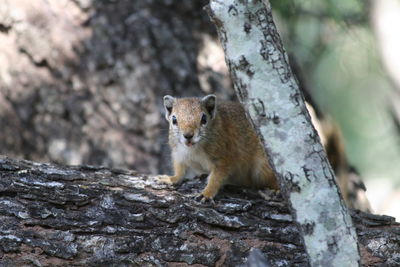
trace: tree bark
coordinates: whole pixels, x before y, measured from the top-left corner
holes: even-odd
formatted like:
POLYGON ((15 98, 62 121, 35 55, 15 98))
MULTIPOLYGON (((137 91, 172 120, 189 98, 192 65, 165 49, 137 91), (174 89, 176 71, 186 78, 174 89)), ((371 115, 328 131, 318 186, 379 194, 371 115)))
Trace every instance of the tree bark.
POLYGON ((288 200, 296 222, 300 230, 311 266, 355 266, 360 264, 356 233, 335 181, 335 176, 329 163, 316 131, 313 127, 302 96, 290 67, 287 56, 273 21, 269 2, 259 0, 253 1, 231 0, 227 1, 211 0, 208 11, 217 29, 238 98, 246 107, 248 114, 263 140, 271 165, 280 181, 281 189, 288 200))
MULTIPOLYGON (((208 205, 197 202, 193 198, 204 186, 205 181, 201 179, 189 180, 176 189, 156 182, 154 177, 131 171, 89 166, 67 167, 14 160, 0 157, 0 249, 0 266, 174 266, 239 266, 245 262, 252 247, 259 250, 247 260, 265 258, 271 266, 308 266, 307 258, 298 232, 286 204, 279 194, 269 193, 270 199, 266 200, 255 191, 232 187, 225 189, 218 195, 215 205, 208 205)), ((373 215, 355 211, 351 214, 356 225, 363 266, 392 266, 400 264, 398 253, 400 249, 400 225, 391 217, 373 215)))
POLYGON ((63 164, 88 164, 132 168, 155 174, 168 171, 167 124, 162 115, 162 96, 166 94, 181 96, 200 96, 212 91, 222 98, 233 96, 226 68, 217 67, 223 64, 210 61, 210 53, 224 55, 212 39, 216 35, 211 22, 202 8, 208 1, 125 0, 113 1, 71 0, 49 1, 45 0, 27 1, 1 0, 0 5, 0 154, 37 161, 55 162, 63 164))

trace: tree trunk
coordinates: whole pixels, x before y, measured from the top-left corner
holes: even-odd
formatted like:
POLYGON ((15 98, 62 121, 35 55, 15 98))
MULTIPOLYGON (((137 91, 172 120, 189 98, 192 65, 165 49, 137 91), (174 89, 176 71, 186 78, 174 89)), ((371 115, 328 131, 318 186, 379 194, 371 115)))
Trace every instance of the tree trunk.
POLYGON ((281 189, 289 203, 294 217, 302 236, 311 266, 359 266, 360 260, 356 234, 350 217, 342 199, 335 180, 335 176, 329 163, 316 131, 313 127, 302 96, 290 67, 287 56, 273 21, 269 1, 252 1, 230 0, 225 1, 211 0, 208 9, 210 15, 216 26, 238 97, 245 106, 252 121, 262 137, 271 165, 280 181, 281 189))
MULTIPOLYGON (((264 200, 257 192, 233 187, 225 189, 218 195, 215 205, 207 205, 196 202, 192 197, 204 187, 205 180, 197 179, 185 182, 177 190, 155 182, 153 177, 130 171, 88 166, 66 167, 0 158, 0 247, 0 266, 181 266, 196 264, 200 266, 238 266, 245 262, 251 248, 258 248, 271 266, 308 266, 307 258, 299 235, 286 204, 278 194, 271 193, 269 200, 264 200)), ((400 226, 390 217, 373 215, 360 212, 352 212, 357 231, 363 266, 393 266, 400 263, 398 252, 400 248, 400 226)))

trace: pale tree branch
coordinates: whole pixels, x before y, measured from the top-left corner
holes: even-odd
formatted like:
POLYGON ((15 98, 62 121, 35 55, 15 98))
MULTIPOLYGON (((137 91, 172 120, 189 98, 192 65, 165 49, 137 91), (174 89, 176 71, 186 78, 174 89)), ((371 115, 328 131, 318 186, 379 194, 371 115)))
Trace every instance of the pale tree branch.
POLYGON ((220 40, 225 52, 225 56, 238 97, 247 109, 248 114, 263 140, 271 165, 279 179, 281 188, 291 207, 292 213, 301 233, 311 266, 355 266, 360 264, 360 259, 356 234, 350 217, 339 192, 332 169, 327 159, 317 133, 311 123, 304 101, 289 65, 287 56, 272 18, 269 1, 251 0, 211 0, 207 9, 211 18, 216 25, 220 40))

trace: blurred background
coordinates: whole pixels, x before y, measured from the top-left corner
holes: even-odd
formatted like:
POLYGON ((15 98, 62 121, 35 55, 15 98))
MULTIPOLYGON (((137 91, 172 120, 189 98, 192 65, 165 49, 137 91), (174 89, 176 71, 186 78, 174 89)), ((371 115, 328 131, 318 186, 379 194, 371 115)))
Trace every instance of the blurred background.
MULTIPOLYGON (((1 0, 0 5, 0 153, 9 157, 65 164, 86 164, 135 169, 147 173, 165 173, 171 171, 167 142, 167 124, 163 118, 162 95, 169 94, 179 96, 193 96, 214 93, 221 99, 235 99, 222 51, 218 43, 215 30, 202 8, 209 1, 136 0, 105 0, 101 1, 87 0, 1 0)), ((400 221, 400 49, 400 0, 355 0, 297 1, 271 0, 275 21, 295 69, 296 74, 302 85, 314 99, 320 110, 339 124, 344 136, 348 158, 361 175, 367 187, 367 193, 374 211, 394 216, 400 221)))

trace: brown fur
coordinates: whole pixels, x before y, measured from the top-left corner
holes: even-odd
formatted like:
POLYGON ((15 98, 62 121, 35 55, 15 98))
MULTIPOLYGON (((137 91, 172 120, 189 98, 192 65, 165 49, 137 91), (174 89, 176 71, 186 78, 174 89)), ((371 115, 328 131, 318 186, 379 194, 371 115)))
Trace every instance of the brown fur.
POLYGON ((173 99, 172 109, 167 118, 170 122, 169 141, 172 151, 174 171, 174 176, 163 177, 163 182, 178 183, 183 177, 189 167, 210 173, 206 187, 201 194, 205 198, 213 198, 224 184, 232 184, 259 188, 268 187, 278 190, 278 183, 269 165, 261 142, 252 126, 246 117, 245 112, 240 103, 230 102, 217 103, 214 117, 207 109, 207 103, 198 98, 173 99), (201 135, 200 141, 189 148, 182 143, 181 136, 185 134, 195 134, 201 135), (206 114, 208 118, 207 124, 202 130, 201 123, 202 114, 206 114), (171 121, 171 115, 176 116, 177 124, 175 129, 171 121), (187 156, 179 156, 186 153, 187 156), (194 163, 189 159, 193 158, 194 163), (185 152, 180 153, 180 149, 185 152))
MULTIPOLYGON (((213 198, 224 184, 230 184, 260 188, 268 187, 274 189, 278 189, 278 184, 275 176, 270 167, 260 140, 246 116, 243 108, 240 103, 232 102, 224 102, 216 103, 216 109, 215 116, 208 111, 214 101, 204 101, 211 96, 203 98, 183 98, 179 99, 166 96, 163 101, 166 108, 166 118, 170 122, 169 143, 171 148, 174 171, 174 176, 162 176, 161 181, 174 184, 180 182, 188 169, 193 169, 200 173, 205 173, 209 174, 207 186, 201 194, 205 198, 213 198), (190 134, 195 135, 196 133, 201 135, 200 141, 192 147, 186 149, 181 139, 184 134, 190 134), (208 124, 203 128, 200 123, 202 114, 207 114, 208 124), (177 123, 175 128, 171 122, 172 115, 176 115, 177 123)), ((349 189, 349 175, 356 176, 350 172, 346 157, 343 139, 339 129, 330 119, 318 119, 312 106, 307 105, 312 121, 318 132, 336 176, 344 198, 349 207, 361 207, 357 202, 361 202, 348 196, 355 193, 349 189)), ((363 210, 368 210, 369 204, 365 197, 362 203, 363 210)), ((215 95, 210 98, 215 100, 215 95)))

